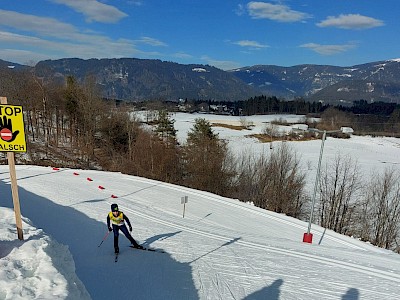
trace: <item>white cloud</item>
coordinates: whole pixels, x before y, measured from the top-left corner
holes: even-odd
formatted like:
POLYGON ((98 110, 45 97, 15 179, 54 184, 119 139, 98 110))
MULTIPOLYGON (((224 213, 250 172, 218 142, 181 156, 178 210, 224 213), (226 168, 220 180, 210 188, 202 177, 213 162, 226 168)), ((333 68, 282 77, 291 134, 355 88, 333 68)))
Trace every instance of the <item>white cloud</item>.
MULTIPOLYGON (((114 40, 106 36, 90 33, 81 33, 78 28, 70 24, 61 22, 55 19, 24 14, 12 11, 0 10, 0 25, 1 25, 25 32, 29 32, 48 40, 62 40, 77 44, 81 43, 87 45, 91 44, 95 46, 107 48, 107 44, 117 44, 125 46, 129 44, 133 47, 136 43, 143 43, 155 46, 168 46, 163 42, 150 37, 143 37, 137 41, 125 39, 114 40)), ((18 34, 14 35, 10 34, 10 38, 19 39, 18 34)), ((28 38, 35 39, 32 35, 28 38)), ((3 32, 3 38, 5 38, 5 33, 3 32)))
POLYGON ((177 58, 184 59, 189 59, 193 58, 193 56, 189 54, 182 52, 178 52, 172 55, 172 56, 177 58))
POLYGON ((148 56, 154 56, 153 52, 145 52, 138 50, 136 46, 139 42, 149 44, 155 46, 166 46, 166 44, 150 37, 144 37, 138 41, 126 39, 115 39, 90 32, 83 33, 73 25, 61 22, 56 19, 18 13, 13 11, 0 10, 0 25, 4 28, 12 28, 13 32, 4 30, 0 32, 0 43, 2 50, 7 49, 7 57, 14 62, 24 63, 29 60, 38 58, 43 59, 68 57, 91 58, 124 57, 139 56, 143 55, 148 56), (15 54, 12 60, 11 52, 15 54), (32 59, 26 56, 32 54, 32 59), (22 59, 23 54, 28 58, 22 59), (28 52, 21 52, 22 49, 28 52))
POLYGON ((233 11, 239 16, 243 15, 245 13, 245 9, 243 5, 242 4, 238 4, 237 8, 233 11))
POLYGON ((240 64, 237 62, 232 61, 218 60, 211 58, 208 56, 205 55, 200 58, 208 64, 217 68, 224 70, 229 70, 234 69, 240 67, 240 64))
POLYGON ((86 20, 89 22, 95 21, 105 23, 115 23, 128 15, 115 7, 107 4, 102 3, 96 0, 50 0, 52 2, 65 5, 82 14, 86 16, 86 20))
POLYGON ((255 19, 268 19, 281 22, 298 22, 311 17, 309 14, 293 10, 289 7, 285 5, 278 4, 274 4, 262 2, 250 2, 246 5, 250 16, 255 19))
POLYGON ((153 38, 149 37, 141 37, 140 39, 135 41, 135 42, 140 43, 147 44, 152 46, 161 47, 165 47, 168 45, 163 42, 153 38))
POLYGON ((342 14, 337 17, 330 16, 325 20, 317 24, 317 26, 322 27, 335 27, 343 29, 367 29, 375 27, 383 26, 384 22, 380 20, 358 14, 352 14, 344 15, 342 14))
POLYGON ((234 42, 232 43, 238 45, 242 47, 245 47, 253 49, 257 49, 266 48, 270 46, 266 45, 260 43, 256 41, 246 40, 239 40, 241 41, 234 42))
POLYGON ((140 6, 143 4, 142 1, 128 0, 126 3, 131 5, 140 6))
POLYGON ((38 61, 49 59, 56 58, 51 56, 33 52, 28 50, 8 49, 0 49, 0 55, 1 59, 12 62, 17 63, 34 66, 38 61))
POLYGON ((351 43, 343 45, 323 45, 315 43, 309 43, 298 46, 301 47, 310 49, 315 52, 322 55, 332 55, 340 53, 345 52, 356 47, 355 43, 351 43))
POLYGON ((24 14, 12 11, 0 10, 0 25, 18 30, 19 31, 32 33, 31 36, 35 35, 49 39, 49 38, 54 39, 85 43, 98 43, 108 41, 109 38, 99 35, 87 33, 82 33, 74 26, 70 24, 61 22, 55 19, 46 17, 40 17, 32 15, 24 14))
MULTIPOLYGON (((11 46, 19 48, 15 49, 15 53, 18 54, 21 48, 28 49, 35 53, 41 53, 42 57, 48 56, 53 57, 57 56, 58 58, 67 57, 92 58, 100 58, 109 57, 111 52, 113 57, 122 57, 131 56, 142 52, 136 49, 131 41, 122 39, 116 40, 112 40, 106 37, 99 37, 90 39, 87 43, 68 41, 63 42, 50 40, 7 32, 0 32, 0 44, 13 45, 11 46)), ((18 55, 14 58, 19 60, 12 60, 15 62, 20 62, 18 55)))
POLYGON ((73 26, 69 24, 61 22, 55 19, 46 17, 40 17, 32 15, 18 13, 18 12, 3 10, 0 9, 0 25, 13 28, 24 31, 29 32, 34 32, 40 35, 47 36, 58 37, 62 38, 66 36, 75 39, 80 37, 76 36, 79 34, 77 29, 73 26))
POLYGON ((0 43, 4 45, 5 44, 12 44, 15 46, 20 45, 27 46, 30 48, 54 48, 54 45, 57 45, 57 43, 35 37, 22 35, 8 32, 0 32, 0 43))

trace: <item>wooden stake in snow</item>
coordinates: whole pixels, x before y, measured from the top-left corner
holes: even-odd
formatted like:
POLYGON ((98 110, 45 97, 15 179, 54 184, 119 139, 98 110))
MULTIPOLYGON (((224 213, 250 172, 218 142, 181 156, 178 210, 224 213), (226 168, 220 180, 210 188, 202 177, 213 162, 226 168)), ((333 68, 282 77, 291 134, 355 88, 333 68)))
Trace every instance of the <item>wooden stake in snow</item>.
MULTIPOLYGON (((18 240, 23 240, 22 222, 21 217, 19 198, 18 193, 18 189, 16 176, 15 165, 15 161, 14 152, 8 151, 7 156, 9 167, 11 183, 12 195, 15 215, 16 221, 18 240)), ((5 97, 0 97, 0 103, 3 104, 7 104, 7 98, 5 97)), ((3 126, 5 125, 4 123, 3 126)))
POLYGON ((183 196, 185 197, 181 197, 181 204, 185 205, 183 207, 183 217, 184 219, 185 211, 185 207, 187 202, 188 204, 188 196, 183 196))

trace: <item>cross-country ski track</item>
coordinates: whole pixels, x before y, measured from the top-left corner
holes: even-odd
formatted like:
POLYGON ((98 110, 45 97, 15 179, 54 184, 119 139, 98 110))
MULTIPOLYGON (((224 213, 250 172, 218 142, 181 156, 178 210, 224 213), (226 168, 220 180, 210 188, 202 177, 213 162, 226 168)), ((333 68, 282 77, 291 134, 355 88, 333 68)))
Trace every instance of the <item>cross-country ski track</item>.
MULTIPOLYGON (((205 192, 143 178, 115 173, 89 170, 53 169, 49 167, 17 166, 17 175, 20 191, 22 215, 60 243, 68 246, 76 265, 76 273, 93 299, 110 299, 115 283, 121 296, 137 295, 140 299, 203 299, 343 299, 395 299, 400 288, 400 256, 349 237, 346 237, 312 224, 313 244, 302 243, 302 238, 307 229, 307 222, 263 210, 246 203, 205 192), (105 219, 110 207, 115 201, 128 216, 133 226, 132 236, 146 247, 163 250, 167 253, 158 253, 129 249, 127 238, 120 236, 120 255, 116 264, 112 251, 112 237, 108 238, 101 247, 97 247, 106 232, 105 219), (188 196, 184 218, 181 200, 182 196, 188 196), (41 219, 41 210, 59 215, 41 219), (70 211, 67 215, 63 215, 64 210, 70 211)), ((10 194, 9 178, 7 166, 0 166, 1 193, 10 194)), ((12 208, 12 201, 7 199, 7 206, 12 208)))

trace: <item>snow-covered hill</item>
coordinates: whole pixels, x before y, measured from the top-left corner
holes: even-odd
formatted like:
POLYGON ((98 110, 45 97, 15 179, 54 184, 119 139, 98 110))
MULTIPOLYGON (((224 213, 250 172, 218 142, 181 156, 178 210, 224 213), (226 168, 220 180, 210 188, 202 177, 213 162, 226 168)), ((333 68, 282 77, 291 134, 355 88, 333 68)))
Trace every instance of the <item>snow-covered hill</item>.
POLYGON ((400 283, 400 255, 377 248, 349 237, 343 236, 313 225, 314 243, 310 245, 302 242, 303 233, 307 230, 307 224, 299 220, 262 210, 250 205, 204 192, 133 176, 107 172, 63 169, 55 170, 49 167, 17 166, 17 173, 22 214, 24 218, 24 241, 17 241, 12 205, 10 182, 7 165, 0 167, 0 192, 2 196, 0 211, 0 299, 113 299, 117 298, 131 299, 397 299, 400 283), (167 253, 145 252, 129 248, 127 239, 120 237, 121 252, 118 263, 114 262, 112 237, 98 247, 106 232, 106 216, 113 202, 117 202, 133 223, 133 237, 146 246, 163 250, 167 253), (182 196, 189 196, 184 218, 182 196))

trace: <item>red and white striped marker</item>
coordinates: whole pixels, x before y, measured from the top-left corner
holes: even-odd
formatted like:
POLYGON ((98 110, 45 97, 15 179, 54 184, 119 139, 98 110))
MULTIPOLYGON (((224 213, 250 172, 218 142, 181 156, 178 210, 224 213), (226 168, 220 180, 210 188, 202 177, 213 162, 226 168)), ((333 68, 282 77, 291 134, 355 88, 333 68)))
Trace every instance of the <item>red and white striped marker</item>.
POLYGON ((1 128, 0 135, 1 139, 5 141, 8 141, 12 139, 12 132, 7 128, 3 128, 2 130, 1 128))

